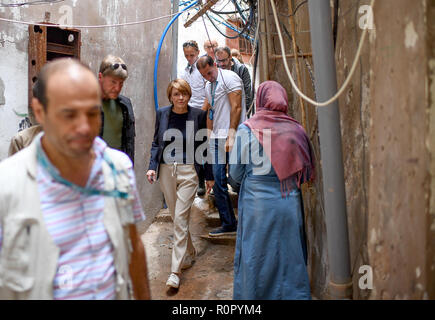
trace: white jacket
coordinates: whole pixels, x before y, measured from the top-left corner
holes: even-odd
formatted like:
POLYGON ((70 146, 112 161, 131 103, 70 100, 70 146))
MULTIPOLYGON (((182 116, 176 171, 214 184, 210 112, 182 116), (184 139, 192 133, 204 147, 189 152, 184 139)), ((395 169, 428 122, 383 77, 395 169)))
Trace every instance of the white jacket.
MULTIPOLYGON (((56 273, 60 251, 53 241, 46 228, 41 210, 37 181, 37 141, 42 137, 42 132, 27 148, 0 163, 0 222, 2 226, 3 236, 2 247, 0 253, 0 299, 53 299, 53 281, 56 273)), ((132 207, 132 199, 117 199, 105 197, 104 224, 113 246, 114 261, 116 272, 116 299, 131 299, 133 295, 131 281, 129 273, 129 261, 132 248, 129 237, 128 225, 134 222, 132 207)), ((118 190, 130 193, 131 187, 126 169, 122 165, 122 159, 126 155, 108 147, 105 151, 115 166, 118 173, 116 180, 118 190)), ((103 169, 106 190, 113 190, 115 182, 112 170, 104 160, 103 169)))

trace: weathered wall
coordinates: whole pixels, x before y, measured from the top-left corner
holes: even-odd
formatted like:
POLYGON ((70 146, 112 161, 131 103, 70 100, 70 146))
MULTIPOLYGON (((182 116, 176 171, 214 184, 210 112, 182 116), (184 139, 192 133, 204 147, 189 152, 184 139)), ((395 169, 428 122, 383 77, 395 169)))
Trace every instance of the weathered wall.
MULTIPOLYGON (((364 265, 369 265, 367 249, 367 221, 369 197, 368 190, 369 177, 370 133, 369 128, 371 117, 369 105, 370 101, 370 80, 369 57, 370 47, 367 39, 365 44, 354 75, 344 94, 339 99, 342 136, 343 156, 344 167, 349 236, 351 260, 351 272, 353 276, 353 299, 367 298, 370 292, 366 290, 360 290, 358 284, 360 276, 359 268, 364 265)), ((359 25, 360 17, 359 8, 370 1, 340 1, 337 22, 336 50, 337 80, 339 87, 344 82, 354 61, 362 31, 359 25)))
MULTIPOLYGON (((27 87, 27 72, 28 68, 27 59, 27 39, 28 37, 27 26, 21 25, 11 25, 0 21, 0 80, 3 84, 3 91, 0 87, 0 160, 7 157, 8 148, 11 136, 15 135, 18 130, 19 123, 23 118, 15 113, 23 114, 27 114, 28 110, 27 87)), ((18 8, 0 8, 0 17, 15 19, 20 19, 21 15, 18 8)))
POLYGON ((433 136, 429 130, 430 111, 428 88, 429 79, 428 68, 434 52, 427 49, 434 44, 429 41, 428 27, 433 28, 433 20, 428 20, 427 10, 433 11, 435 2, 424 0, 410 2, 403 0, 385 0, 376 2, 376 33, 370 38, 370 94, 371 98, 370 109, 372 117, 370 128, 370 177, 369 190, 368 249, 370 263, 374 270, 375 287, 370 298, 407 299, 435 298, 435 293, 433 283, 434 265, 432 245, 435 237, 429 201, 431 178, 429 174, 431 155, 434 151, 433 136))
MULTIPOLYGON (((427 287, 429 288, 431 297, 434 298, 435 282, 435 236, 433 236, 435 229, 435 23, 430 23, 427 27, 428 36, 426 40, 428 48, 427 50, 428 58, 428 71, 429 77, 427 80, 427 97, 430 110, 428 137, 428 147, 430 154, 430 167, 429 169, 431 178, 430 185, 429 215, 427 225, 430 226, 428 233, 429 235, 426 247, 426 254, 428 258, 426 262, 426 268, 429 272, 427 276, 427 287)), ((427 5, 427 14, 426 21, 435 21, 435 1, 431 0, 427 5)))
MULTIPOLYGON (((153 98, 153 72, 155 55, 160 37, 170 17, 149 23, 112 28, 82 29, 81 60, 89 65, 97 74, 101 58, 110 53, 123 57, 129 68, 129 78, 125 81, 122 93, 132 99, 136 120, 136 145, 135 170, 142 203, 148 218, 143 228, 147 227, 162 205, 162 196, 158 185, 150 186, 146 180, 145 174, 149 163, 149 152, 153 136, 155 113, 153 98)), ((98 25, 140 21, 167 15, 171 13, 171 2, 162 0, 84 1, 68 0, 59 4, 32 6, 25 8, 0 8, 0 17, 24 21, 39 22, 44 20, 45 12, 50 12, 50 23, 59 23, 65 12, 61 7, 66 5, 72 8, 72 25, 98 25)), ((2 92, 0 84, 0 160, 6 158, 10 137, 18 132, 18 124, 22 118, 15 114, 14 110, 20 113, 27 113, 27 53, 28 35, 27 26, 8 23, 0 21, 0 77, 5 87, 4 94, 4 104, 2 104, 2 92)), ((172 61, 171 38, 170 32, 166 37, 161 53, 158 78, 159 82, 159 100, 161 104, 167 103, 165 91, 170 78, 172 61)))
MULTIPOLYGON (((408 1, 402 0, 377 0, 374 8, 375 30, 371 31, 365 44, 355 73, 345 93, 339 99, 351 263, 351 270, 353 278, 353 297, 357 299, 406 298, 435 298, 434 252, 435 238, 435 130, 435 84, 434 34, 435 0, 408 1), (373 268, 373 290, 359 288, 358 283, 360 279, 359 267, 367 264, 373 268)), ((316 152, 319 181, 305 192, 305 201, 309 251, 309 269, 313 294, 320 298, 326 298, 326 289, 329 281, 328 258, 326 239, 327 233, 324 224, 325 214, 322 207, 321 166, 318 144, 315 107, 305 104, 307 115, 307 128, 316 152)), ((340 0, 338 9, 336 49, 337 81, 339 88, 348 75, 355 56, 362 31, 359 25, 363 14, 359 10, 361 6, 369 4, 369 0, 352 1, 340 0)), ((291 99, 290 112, 297 120, 302 121, 300 104, 290 85, 281 59, 269 59, 269 78, 279 81, 287 90, 291 99)), ((305 53, 311 53, 308 8, 305 3, 295 14, 298 47, 305 53)), ((314 94, 307 63, 312 65, 312 60, 307 58, 299 63, 302 73, 302 91, 312 98, 314 94)), ((274 23, 269 6, 268 32, 273 34, 268 43, 269 56, 281 53, 274 23)), ((277 1, 281 21, 290 32, 288 1, 277 1)), ((293 53, 292 44, 283 29, 287 53, 293 53)), ((296 71, 293 59, 288 59, 292 74, 296 79, 296 71)), ((331 13, 334 17, 333 5, 337 1, 331 1, 331 13)), ((301 2, 293 0, 293 9, 301 2)))

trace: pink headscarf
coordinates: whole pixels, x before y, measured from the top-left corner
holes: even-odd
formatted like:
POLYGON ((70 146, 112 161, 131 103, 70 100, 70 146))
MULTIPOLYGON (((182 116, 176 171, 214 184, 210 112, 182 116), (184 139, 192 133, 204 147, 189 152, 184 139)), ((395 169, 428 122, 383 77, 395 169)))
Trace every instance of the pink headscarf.
POLYGON ((294 119, 287 115, 288 105, 288 100, 286 91, 278 82, 272 81, 266 81, 258 88, 256 101, 257 107, 257 113, 243 124, 248 126, 255 135, 266 152, 277 175, 281 183, 281 190, 283 195, 290 193, 292 186, 292 180, 296 179, 297 186, 299 189, 301 184, 314 178, 314 171, 315 167, 312 148, 308 137, 303 127, 294 119), (263 129, 271 129, 271 145, 263 145, 270 142, 263 138, 263 129))

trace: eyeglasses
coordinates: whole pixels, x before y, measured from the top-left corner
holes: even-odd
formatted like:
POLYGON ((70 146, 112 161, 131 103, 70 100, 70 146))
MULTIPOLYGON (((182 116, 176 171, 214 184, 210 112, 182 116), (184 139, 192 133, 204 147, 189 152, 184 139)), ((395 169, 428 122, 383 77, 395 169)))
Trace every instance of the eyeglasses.
POLYGON ((110 68, 112 70, 116 70, 120 67, 126 71, 127 71, 127 66, 125 64, 115 63, 114 64, 106 65, 106 67, 100 72, 103 74, 104 74, 106 70, 110 68))
POLYGON ((185 42, 183 45, 183 49, 184 48, 188 46, 194 47, 194 48, 198 49, 198 45, 195 43, 191 41, 187 41, 189 42, 185 42))
POLYGON ((116 64, 113 64, 110 66, 112 70, 116 70, 117 69, 121 66, 124 70, 127 70, 127 66, 124 64, 114 63, 116 64))
POLYGON ((210 46, 205 46, 204 45, 205 49, 209 49, 219 47, 216 45, 208 45, 210 46))
POLYGON ((228 61, 229 57, 222 59, 216 59, 217 64, 218 63, 222 63, 228 61))

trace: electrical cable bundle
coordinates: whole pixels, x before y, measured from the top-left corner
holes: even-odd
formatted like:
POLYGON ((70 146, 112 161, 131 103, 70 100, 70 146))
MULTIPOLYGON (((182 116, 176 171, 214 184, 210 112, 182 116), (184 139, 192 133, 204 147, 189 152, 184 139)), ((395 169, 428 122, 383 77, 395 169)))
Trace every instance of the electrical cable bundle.
POLYGON ((207 18, 210 20, 211 24, 215 27, 217 31, 225 37, 231 39, 235 39, 241 37, 243 37, 249 40, 253 43, 253 36, 255 32, 256 20, 256 4, 253 0, 243 1, 231 0, 234 5, 236 9, 235 11, 223 11, 211 10, 212 13, 206 13, 207 18), (242 22, 240 28, 235 27, 229 28, 236 32, 236 35, 230 36, 220 29, 220 27, 215 23, 217 22, 226 27, 229 26, 225 22, 229 20, 224 18, 223 15, 226 15, 234 20, 242 22), (243 14, 247 11, 249 11, 249 16, 246 20, 245 14, 243 14))
POLYGON ((18 7, 34 5, 52 4, 56 3, 63 2, 66 0, 35 0, 35 1, 16 3, 8 3, 0 2, 0 7, 18 7))
MULTIPOLYGON (((227 39, 236 39, 240 37, 247 39, 253 48, 253 52, 251 60, 254 59, 253 64, 253 75, 251 92, 252 104, 248 108, 248 116, 254 113, 255 80, 258 63, 258 51, 259 47, 258 34, 258 21, 257 0, 228 0, 225 5, 221 6, 219 10, 212 8, 205 15, 216 30, 227 39), (237 35, 231 36, 226 33, 227 29, 234 31, 237 35), (235 21, 240 22, 240 26, 232 25, 230 21, 235 21), (234 10, 225 9, 230 4, 234 4, 234 10), (245 14, 249 12, 248 19, 245 14), (223 26, 224 30, 220 30, 223 26)), ((183 6, 191 4, 192 0, 188 0, 178 5, 183 6)), ((209 36, 205 23, 203 18, 204 25, 209 36)), ((195 9, 198 11, 201 9, 197 8, 195 9)))
MULTIPOLYGON (((211 8, 205 15, 216 30, 225 38, 234 39, 242 37, 250 41, 252 45, 256 42, 254 39, 257 22, 257 7, 256 9, 257 1, 255 0, 228 0, 221 10, 211 8), (227 34, 227 28, 237 33, 233 37, 227 34), (234 4, 234 10, 229 11, 224 9, 230 4, 234 4), (229 21, 236 21, 240 23, 240 26, 234 25, 229 21), (249 12, 249 16, 245 17, 247 12, 249 12)), ((187 1, 180 3, 180 6, 184 6, 189 4, 193 1, 187 1)), ((197 8, 195 9, 199 11, 201 9, 197 8)))

